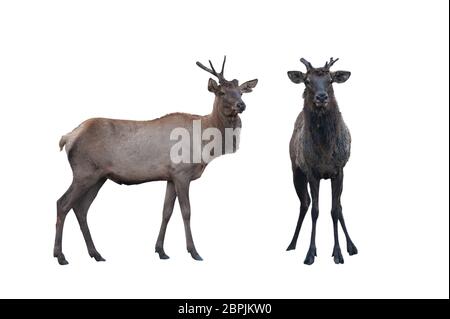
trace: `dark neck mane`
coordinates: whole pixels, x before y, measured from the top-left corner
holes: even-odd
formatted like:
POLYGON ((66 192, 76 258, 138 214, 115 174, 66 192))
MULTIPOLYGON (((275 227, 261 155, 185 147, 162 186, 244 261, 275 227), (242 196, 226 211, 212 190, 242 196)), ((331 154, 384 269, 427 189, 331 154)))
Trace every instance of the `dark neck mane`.
POLYGON ((326 110, 316 110, 312 102, 305 99, 304 111, 305 119, 305 128, 307 132, 311 137, 314 144, 326 147, 330 147, 334 145, 342 122, 342 118, 336 101, 333 96, 326 110))

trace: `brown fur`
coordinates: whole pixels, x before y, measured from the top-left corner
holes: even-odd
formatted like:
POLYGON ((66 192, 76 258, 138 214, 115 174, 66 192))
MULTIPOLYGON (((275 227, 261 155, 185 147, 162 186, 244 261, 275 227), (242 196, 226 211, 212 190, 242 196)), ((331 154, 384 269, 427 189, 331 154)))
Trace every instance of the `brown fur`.
POLYGON ((316 224, 319 213, 319 188, 321 179, 331 179, 332 189, 332 214, 334 231, 335 245, 333 252, 334 261, 338 264, 344 262, 338 239, 337 223, 340 222, 345 234, 347 242, 347 249, 350 255, 356 254, 357 250, 350 238, 345 225, 340 199, 343 187, 343 170, 350 156, 351 136, 339 110, 332 84, 345 82, 350 76, 350 72, 344 71, 330 72, 329 68, 338 60, 331 59, 321 68, 314 68, 306 59, 300 59, 307 67, 307 74, 297 71, 288 71, 288 77, 295 83, 305 83, 304 100, 304 106, 296 121, 290 144, 290 152, 293 174, 294 185, 301 204, 299 217, 292 241, 287 250, 295 249, 300 230, 305 216, 311 203, 311 199, 308 190, 309 183, 312 199, 312 229, 310 246, 304 263, 310 265, 314 262, 316 255, 315 237, 316 233, 316 224))
POLYGON ((177 141, 170 140, 170 133, 176 128, 184 128, 192 135, 193 120, 201 120, 202 130, 212 127, 219 129, 224 137, 225 128, 241 128, 241 122, 238 113, 243 112, 241 94, 256 86, 257 80, 247 82, 240 86, 236 81, 229 82, 224 79, 222 68, 221 86, 209 79, 209 90, 216 94, 212 113, 204 116, 182 113, 174 113, 149 121, 135 121, 100 118, 89 119, 81 124, 71 132, 61 137, 59 144, 61 150, 65 147, 73 173, 73 182, 66 192, 57 202, 57 216, 54 254, 60 264, 68 264, 62 251, 62 235, 65 217, 72 208, 76 215, 86 242, 89 254, 98 261, 104 260, 94 246, 87 224, 87 211, 105 181, 109 179, 117 183, 129 185, 162 180, 167 181, 167 186, 161 227, 155 249, 162 259, 168 258, 163 249, 165 232, 173 210, 175 199, 178 197, 185 227, 187 249, 194 259, 201 260, 193 241, 190 224, 189 184, 201 176, 208 163, 183 163, 175 164, 170 157, 170 150, 177 141))

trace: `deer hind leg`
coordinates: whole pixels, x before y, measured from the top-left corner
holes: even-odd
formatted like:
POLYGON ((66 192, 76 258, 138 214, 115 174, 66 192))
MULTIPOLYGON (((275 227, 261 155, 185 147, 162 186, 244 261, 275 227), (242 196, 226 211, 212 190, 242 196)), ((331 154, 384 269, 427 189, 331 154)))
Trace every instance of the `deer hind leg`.
POLYGON ((54 257, 58 259, 58 263, 62 265, 68 264, 67 260, 62 252, 62 240, 64 223, 68 212, 72 209, 78 199, 85 194, 88 189, 98 181, 94 179, 93 181, 94 177, 84 178, 86 179, 78 178, 74 177, 73 181, 68 189, 63 195, 57 202, 57 214, 56 229, 54 249, 54 257))
POLYGON ((190 207, 189 192, 189 187, 190 181, 175 181, 175 188, 178 198, 183 219, 185 230, 186 239, 187 247, 188 252, 191 254, 192 258, 199 261, 203 260, 196 250, 192 235, 190 224, 191 211, 190 207))
POLYGON ((357 254, 358 254, 358 250, 354 243, 352 241, 349 235, 347 230, 342 212, 342 208, 339 215, 339 221, 342 227, 346 238, 347 246, 347 252, 348 252, 350 256, 357 254))
MULTIPOLYGON (((358 253, 358 251, 355 245, 352 241, 347 230, 344 218, 340 201, 343 185, 343 170, 337 177, 335 183, 336 185, 334 186, 335 190, 333 190, 333 182, 332 180, 333 200, 333 210, 336 208, 335 212, 332 211, 333 219, 333 223, 335 218, 337 218, 341 225, 345 235, 346 239, 347 247, 347 251, 350 256, 354 255, 358 253)), ((336 223, 336 229, 337 227, 337 221, 336 223)))
POLYGON ((71 201, 70 196, 73 192, 74 187, 72 182, 71 185, 61 198, 58 199, 57 204, 57 212, 56 231, 54 249, 53 255, 57 258, 60 265, 64 265, 68 264, 67 260, 62 252, 62 236, 65 219, 67 214, 71 208, 71 201))
POLYGON ((155 247, 155 252, 159 254, 160 259, 169 259, 169 257, 165 252, 163 247, 164 245, 164 240, 167 227, 173 212, 175 200, 177 195, 176 194, 174 182, 168 181, 167 184, 165 197, 164 204, 162 221, 160 230, 158 238, 155 247))
POLYGON ((296 168, 293 173, 294 185, 298 196, 301 203, 299 216, 297 224, 292 241, 287 249, 288 251, 293 250, 296 248, 297 241, 302 224, 307 212, 310 205, 311 200, 308 192, 307 185, 307 176, 298 168, 296 168))
POLYGON ((87 214, 90 207, 92 203, 96 197, 99 191, 105 182, 107 178, 102 178, 94 185, 83 195, 79 198, 73 206, 73 209, 77 218, 80 228, 86 243, 89 255, 97 261, 105 261, 105 260, 96 249, 91 236, 87 221, 87 214))

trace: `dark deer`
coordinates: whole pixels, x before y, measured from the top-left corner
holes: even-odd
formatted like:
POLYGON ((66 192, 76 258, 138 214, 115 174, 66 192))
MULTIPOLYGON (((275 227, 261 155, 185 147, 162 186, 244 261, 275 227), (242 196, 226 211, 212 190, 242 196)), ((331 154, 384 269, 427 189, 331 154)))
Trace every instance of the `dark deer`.
POLYGON ((331 72, 330 68, 338 59, 327 62, 324 67, 314 68, 311 63, 302 58, 301 62, 306 66, 308 72, 304 73, 297 71, 289 71, 288 76, 293 83, 304 83, 306 87, 303 94, 304 106, 296 121, 293 134, 290 143, 290 154, 292 166, 294 186, 301 203, 299 218, 292 241, 287 250, 295 250, 298 237, 303 221, 311 202, 307 187, 309 182, 312 199, 312 230, 310 246, 304 263, 309 265, 313 264, 316 256, 316 224, 319 213, 319 188, 321 179, 331 179, 332 193, 332 215, 335 243, 332 256, 336 264, 344 263, 338 239, 338 221, 340 222, 347 240, 347 250, 350 255, 357 254, 357 249, 350 238, 345 224, 340 200, 343 187, 343 169, 349 158, 350 154, 351 136, 339 110, 333 89, 333 83, 343 83, 349 79, 351 73, 347 71, 339 71, 331 72))
MULTIPOLYGON (((95 247, 87 223, 87 214, 89 208, 103 184, 109 179, 119 184, 130 185, 153 181, 167 181, 162 222, 155 249, 161 259, 168 259, 163 247, 166 230, 177 196, 179 202, 185 228, 187 250, 195 260, 202 260, 195 247, 191 231, 190 220, 191 213, 189 197, 189 188, 190 182, 200 177, 208 163, 203 160, 199 163, 173 162, 170 156, 170 150, 176 142, 170 139, 171 132, 178 128, 184 128, 192 135, 194 119, 201 121, 201 129, 216 128, 224 135, 227 128, 241 128, 241 121, 238 115, 245 110, 245 104, 242 99, 242 93, 250 92, 258 84, 256 79, 239 85, 237 80, 227 81, 224 77, 225 57, 221 72, 217 74, 210 60, 211 70, 197 61, 197 65, 218 78, 219 83, 210 78, 208 84, 208 90, 216 95, 211 115, 201 116, 182 113, 174 113, 149 121, 134 121, 97 118, 87 120, 71 132, 62 137, 59 144, 61 149, 65 147, 73 173, 73 181, 69 188, 57 202, 57 216, 54 255, 58 260, 59 264, 64 265, 68 263, 62 251, 62 239, 64 222, 68 212, 73 208, 87 246, 89 255, 97 261, 105 261, 95 247)), ((236 144, 232 151, 238 149, 236 144)), ((220 155, 225 154, 225 149, 220 155)), ((190 150, 192 159, 192 148, 190 150)))

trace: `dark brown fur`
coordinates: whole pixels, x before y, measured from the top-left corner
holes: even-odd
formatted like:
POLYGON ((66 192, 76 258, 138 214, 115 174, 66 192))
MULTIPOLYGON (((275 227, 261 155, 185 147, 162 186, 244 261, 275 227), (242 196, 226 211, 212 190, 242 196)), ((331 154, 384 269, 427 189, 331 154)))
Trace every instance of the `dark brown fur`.
POLYGON ((351 73, 344 71, 330 72, 329 69, 336 60, 331 60, 322 68, 313 68, 310 63, 303 59, 301 60, 307 67, 307 74, 297 71, 289 71, 288 76, 295 83, 305 83, 306 87, 303 94, 304 100, 304 106, 296 121, 293 134, 290 143, 290 154, 292 165, 294 185, 301 203, 300 214, 293 238, 287 250, 295 250, 300 229, 311 202, 307 186, 309 182, 312 198, 312 218, 313 222, 310 247, 305 260, 305 264, 312 264, 316 256, 316 246, 315 242, 316 224, 319 212, 318 200, 320 179, 331 179, 332 189, 332 213, 335 244, 333 255, 335 263, 344 263, 339 244, 337 224, 339 220, 347 240, 347 249, 350 255, 356 254, 357 250, 348 234, 345 224, 340 201, 343 185, 343 169, 349 159, 351 139, 349 130, 344 122, 334 95, 332 83, 344 83, 351 73))

